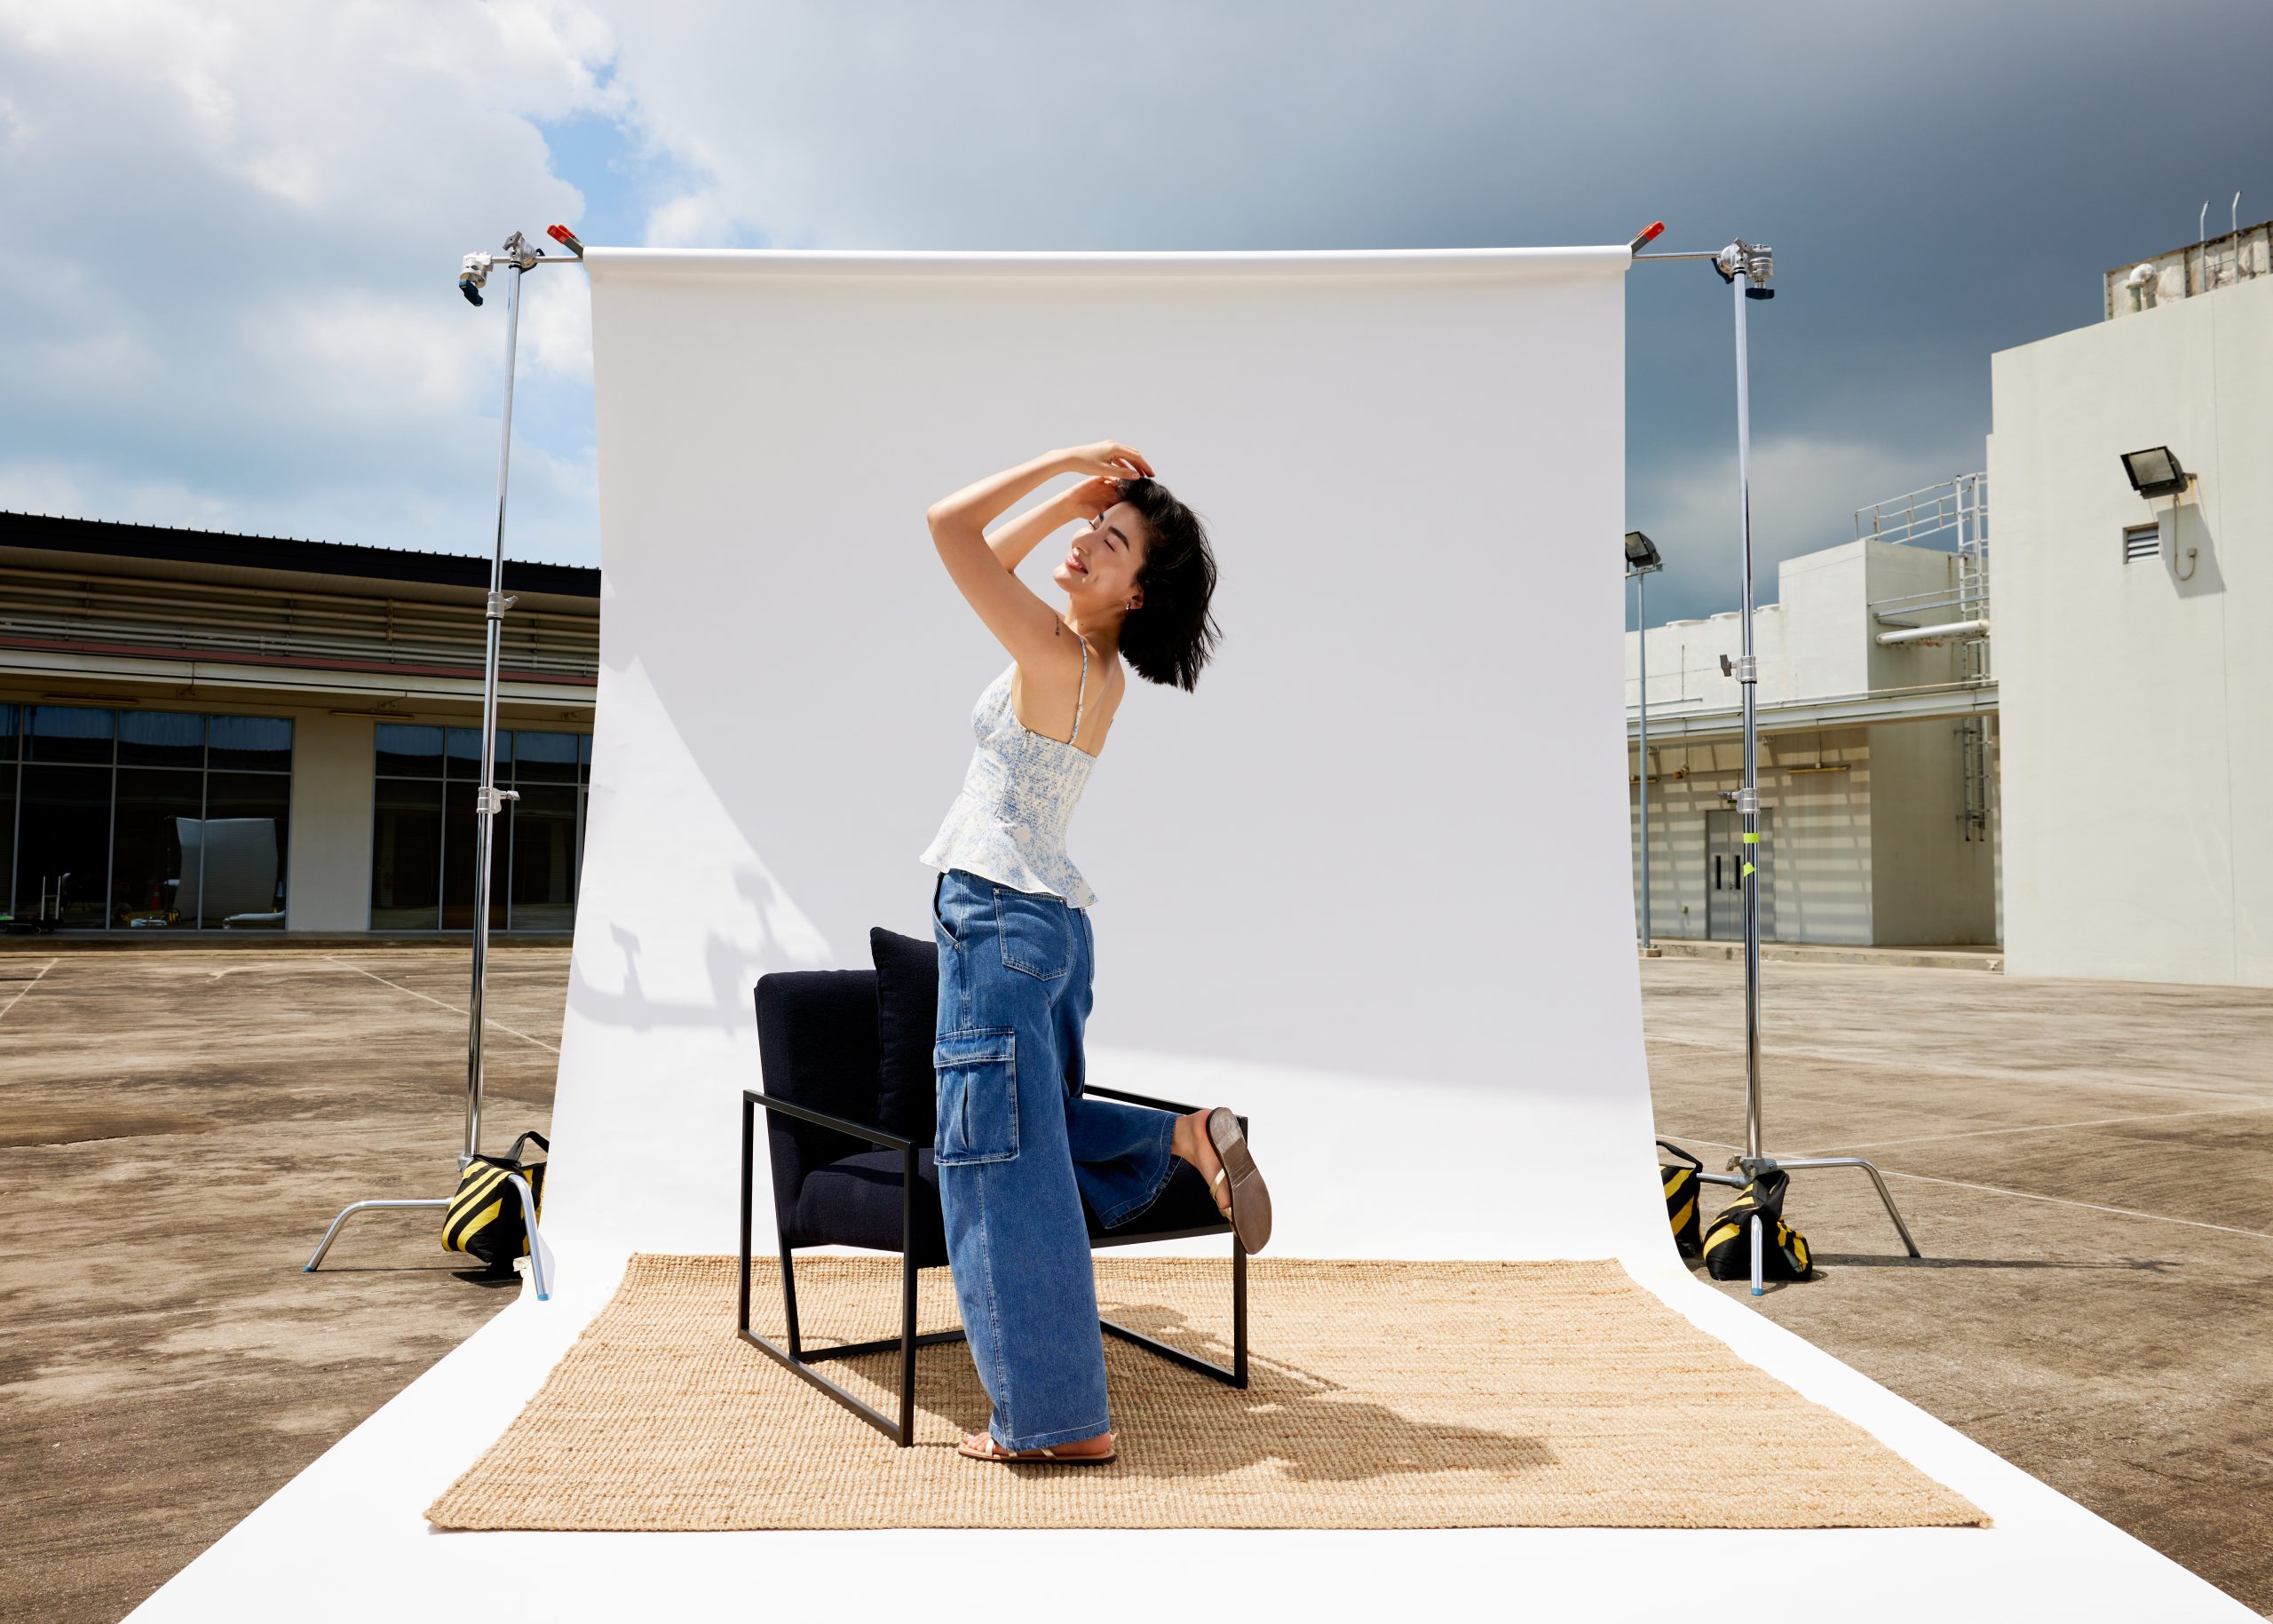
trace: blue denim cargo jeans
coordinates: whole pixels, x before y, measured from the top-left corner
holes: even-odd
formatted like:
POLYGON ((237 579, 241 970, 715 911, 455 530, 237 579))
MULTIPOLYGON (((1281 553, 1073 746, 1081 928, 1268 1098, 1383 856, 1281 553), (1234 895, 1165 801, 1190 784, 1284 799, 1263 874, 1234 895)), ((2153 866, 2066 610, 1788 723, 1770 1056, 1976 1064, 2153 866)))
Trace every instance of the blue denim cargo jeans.
POLYGON ((1107 1228, 1132 1220, 1159 1199, 1175 1170, 1171 1113, 1084 1096, 1083 1028, 1092 1003, 1093 941, 1088 913, 1052 893, 1021 891, 960 868, 946 869, 934 883, 933 926, 940 965, 934 1056, 937 1113, 935 1149, 951 1271, 972 1358, 993 1408, 988 1431, 1004 1450, 1029 1450, 1090 1438, 1109 1430, 1105 1371, 1085 1207, 1107 1228))

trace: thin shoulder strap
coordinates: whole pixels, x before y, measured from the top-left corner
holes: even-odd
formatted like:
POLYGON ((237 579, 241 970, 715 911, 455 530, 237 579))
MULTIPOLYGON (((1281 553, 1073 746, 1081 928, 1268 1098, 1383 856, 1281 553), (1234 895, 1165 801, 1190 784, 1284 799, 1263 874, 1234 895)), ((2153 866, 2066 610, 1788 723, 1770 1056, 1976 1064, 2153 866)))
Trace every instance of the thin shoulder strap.
POLYGON ((1080 687, 1077 691, 1077 708, 1073 737, 1068 740, 1069 744, 1078 737, 1085 694, 1088 645, 1085 638, 1081 638, 1082 665, 1080 687))

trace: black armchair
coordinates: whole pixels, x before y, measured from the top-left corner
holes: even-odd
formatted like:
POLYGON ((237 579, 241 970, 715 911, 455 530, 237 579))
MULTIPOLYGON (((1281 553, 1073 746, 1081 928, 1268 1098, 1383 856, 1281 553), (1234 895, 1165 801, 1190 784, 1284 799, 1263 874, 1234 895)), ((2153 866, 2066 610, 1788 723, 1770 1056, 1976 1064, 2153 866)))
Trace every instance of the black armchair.
MULTIPOLYGON (((754 991, 764 1089, 744 1091, 741 1122, 738 1334, 907 1447, 912 1439, 916 1349, 963 1339, 962 1329, 916 1335, 917 1271, 946 1265, 943 1216, 932 1153, 931 1030, 936 1002, 936 946, 879 929, 872 934, 879 969, 773 972, 760 978, 754 991), (809 1351, 801 1342, 793 1266, 796 1249, 822 1244, 894 1252, 903 1256, 902 1327, 898 1336, 809 1351), (780 1248, 788 1346, 780 1347, 749 1328, 756 1112, 764 1107, 780 1248), (895 1422, 814 1368, 823 1361, 896 1349, 901 1352, 899 1417, 895 1422)), ((1246 1254, 1193 1168, 1180 1161, 1168 1189, 1151 1208, 1119 1229, 1106 1230, 1089 1214, 1090 1246, 1103 1248, 1208 1235, 1232 1235, 1232 1363, 1227 1369, 1105 1319, 1101 1330, 1186 1368, 1239 1389, 1247 1386, 1246 1254)), ((1092 1085, 1089 1093, 1183 1113, 1193 1107, 1092 1085)))

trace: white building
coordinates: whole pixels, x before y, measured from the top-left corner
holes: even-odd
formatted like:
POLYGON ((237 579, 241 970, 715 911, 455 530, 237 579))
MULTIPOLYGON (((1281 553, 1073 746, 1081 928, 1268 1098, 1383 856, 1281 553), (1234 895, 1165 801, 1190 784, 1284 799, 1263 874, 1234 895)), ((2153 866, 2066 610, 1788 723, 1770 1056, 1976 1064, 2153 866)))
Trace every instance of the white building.
POLYGON ((1997 498, 1998 663, 2004 695, 2004 791, 2009 820, 2005 885, 2007 969, 2014 974, 2273 986, 2273 727, 2261 706, 2273 688, 2273 293, 2265 225, 2107 273, 2107 321, 1994 354, 1988 468, 1997 498), (2175 494, 2142 498, 2126 475, 2124 454, 2167 447, 2190 480, 2175 494))
MULTIPOLYGON (((1862 511, 1858 540, 1782 562, 1776 602, 1755 609, 1763 940, 1848 945, 1983 945, 1997 941, 1996 677, 1988 670, 1985 489, 1975 474, 1862 511)), ((1651 931, 1657 938, 1742 939, 1736 790, 1742 782, 1740 687, 1719 665, 1740 652, 1739 614, 1732 611, 1704 620, 1679 620, 1647 630, 1651 931)), ((1628 634, 1628 731, 1638 780, 1643 636, 1628 634)), ((1635 804, 1637 924, 1640 917, 1639 791, 1635 804)))

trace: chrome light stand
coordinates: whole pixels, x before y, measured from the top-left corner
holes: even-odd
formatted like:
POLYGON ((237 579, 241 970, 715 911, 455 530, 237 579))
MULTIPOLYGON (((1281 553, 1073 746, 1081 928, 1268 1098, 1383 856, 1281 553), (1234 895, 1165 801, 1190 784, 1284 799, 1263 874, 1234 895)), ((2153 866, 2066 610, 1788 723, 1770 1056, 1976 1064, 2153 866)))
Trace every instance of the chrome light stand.
MULTIPOLYGON (((1874 1163, 1861 1157, 1772 1158, 1762 1152, 1760 1058, 1760 923, 1757 864, 1758 829, 1757 749, 1752 526, 1749 504, 1749 421, 1746 302, 1772 298, 1772 249, 1738 240, 1715 252, 1643 254, 1638 250, 1664 229, 1658 221, 1630 243, 1635 260, 1708 259, 1734 292, 1738 485, 1742 571, 1741 654, 1734 662, 1723 656, 1723 670, 1739 682, 1742 699, 1743 785, 1737 796, 1746 855, 1738 866, 1742 889, 1746 980, 1746 1151, 1729 1160, 1729 1174, 1700 1174, 1704 1181, 1738 1188, 1768 1171, 1847 1167, 1860 1168, 1869 1175, 1910 1257, 1922 1256, 1874 1163)), ((1763 1221, 1756 1213, 1750 1221, 1751 1295, 1762 1295, 1763 1221)))
MULTIPOLYGON (((492 566, 485 611, 487 626, 481 738, 481 779, 476 799, 476 867, 464 1130, 458 1166, 461 1175, 479 1153, 483 1084, 484 1009, 495 821, 518 793, 495 787, 495 743, 503 619, 515 599, 502 591, 520 280, 525 273, 543 265, 566 265, 582 257, 582 245, 564 226, 555 226, 548 233, 571 250, 572 258, 549 258, 516 230, 497 254, 469 254, 463 261, 458 287, 471 305, 481 305, 479 291, 493 269, 511 269, 507 288, 506 363, 492 566)), ((303 1271, 315 1271, 348 1217, 368 1209, 447 1208, 452 1198, 366 1200, 351 1203, 336 1216, 303 1271)), ((506 1176, 520 1205, 529 1239, 530 1277, 539 1301, 550 1298, 537 1236, 537 1203, 524 1176, 511 1172, 506 1176)))

